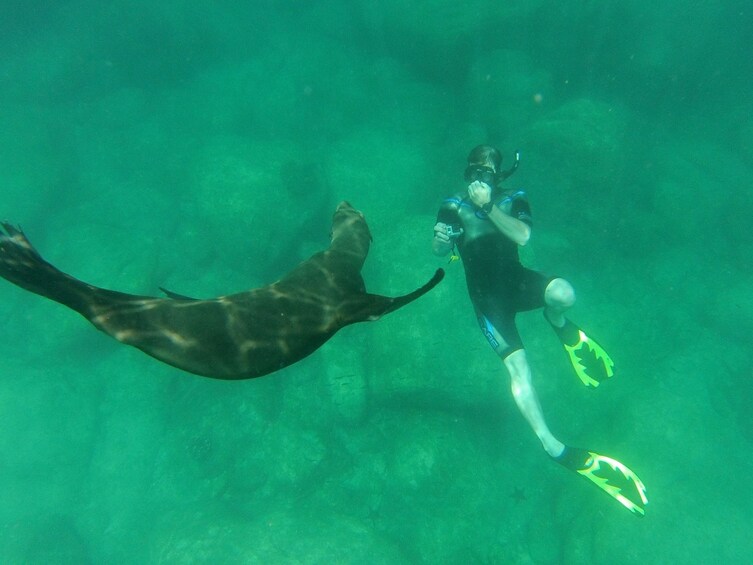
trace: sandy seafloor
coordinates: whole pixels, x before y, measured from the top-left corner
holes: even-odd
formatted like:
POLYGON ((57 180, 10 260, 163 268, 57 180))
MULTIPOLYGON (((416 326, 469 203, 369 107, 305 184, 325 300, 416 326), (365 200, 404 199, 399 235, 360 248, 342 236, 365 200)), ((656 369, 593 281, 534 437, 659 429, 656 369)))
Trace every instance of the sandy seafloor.
POLYGON ((0 217, 21 225, 47 259, 91 284, 139 294, 156 294, 160 285, 194 296, 213 296, 267 284, 328 243, 330 214, 346 198, 365 213, 375 240, 363 274, 370 292, 401 295, 423 283, 437 267, 447 267, 447 279, 425 298, 377 322, 348 327, 313 356, 272 376, 241 382, 212 381, 180 372, 107 338, 70 310, 0 283, 0 561, 5 564, 165 563, 356 564, 750 563, 753 556, 753 420, 751 218, 753 214, 753 61, 750 44, 753 14, 748 2, 723 1, 712 6, 676 2, 402 1, 37 2, 5 2, 0 20, 0 217), (590 447, 626 462, 646 482, 650 502, 644 519, 637 519, 598 489, 549 460, 515 408, 504 371, 476 326, 459 262, 449 265, 429 252, 436 210, 443 196, 461 188, 465 155, 478 142, 521 151, 521 169, 507 183, 527 191, 533 209, 534 235, 522 254, 527 265, 568 278, 579 294, 571 316, 605 346, 616 362, 616 376, 596 390, 586 390, 572 373, 554 335, 537 311, 518 317, 545 414, 554 433, 566 443, 590 447))

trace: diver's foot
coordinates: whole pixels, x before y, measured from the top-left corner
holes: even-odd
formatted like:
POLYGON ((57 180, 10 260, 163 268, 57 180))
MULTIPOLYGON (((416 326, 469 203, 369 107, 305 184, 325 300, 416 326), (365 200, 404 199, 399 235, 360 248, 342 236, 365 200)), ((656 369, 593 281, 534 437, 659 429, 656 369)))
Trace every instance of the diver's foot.
POLYGON ((642 517, 645 513, 645 506, 648 502, 646 495, 646 487, 634 472, 619 461, 592 451, 583 449, 566 446, 563 452, 554 460, 569 469, 587 478, 637 516, 642 517))
POLYGON ((584 331, 567 319, 562 327, 552 326, 560 339, 576 374, 585 386, 596 387, 605 380, 613 376, 614 372, 614 363, 604 349, 595 341, 586 335, 584 331))

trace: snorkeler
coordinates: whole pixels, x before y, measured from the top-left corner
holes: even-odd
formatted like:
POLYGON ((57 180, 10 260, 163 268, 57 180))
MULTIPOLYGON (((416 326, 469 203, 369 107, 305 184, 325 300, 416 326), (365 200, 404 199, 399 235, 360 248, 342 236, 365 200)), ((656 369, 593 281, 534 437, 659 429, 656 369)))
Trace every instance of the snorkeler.
POLYGON ((545 451, 557 462, 589 479, 638 516, 643 516, 647 502, 644 485, 631 470, 618 461, 589 450, 567 446, 555 437, 546 424, 532 380, 532 373, 515 321, 516 313, 540 308, 562 343, 575 373, 584 385, 594 388, 613 375, 614 364, 603 348, 563 314, 576 302, 573 287, 565 280, 525 268, 519 260, 518 247, 526 244, 530 238, 532 223, 530 208, 524 192, 503 189, 501 183, 518 168, 519 154, 510 169, 501 171, 502 155, 496 148, 480 144, 469 153, 465 172, 466 190, 443 200, 434 229, 433 252, 443 257, 457 248, 464 265, 468 290, 482 332, 503 363, 510 377, 513 397, 520 411, 540 440, 545 451))

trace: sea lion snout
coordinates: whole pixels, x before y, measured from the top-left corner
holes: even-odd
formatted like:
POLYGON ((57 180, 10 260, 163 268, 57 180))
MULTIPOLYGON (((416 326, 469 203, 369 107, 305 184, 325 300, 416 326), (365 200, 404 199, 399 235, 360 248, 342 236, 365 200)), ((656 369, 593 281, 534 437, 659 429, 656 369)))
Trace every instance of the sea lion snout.
POLYGON ((343 201, 338 204, 333 216, 330 234, 331 238, 330 249, 334 250, 338 249, 359 256, 361 261, 365 260, 371 240, 371 235, 363 213, 356 209, 348 201, 343 201))
POLYGON ((364 214, 360 211, 356 209, 347 201, 342 201, 337 206, 333 215, 331 236, 336 237, 342 229, 351 230, 356 226, 360 229, 364 230, 368 232, 368 228, 366 224, 364 214))
POLYGON ((364 217, 363 213, 355 208, 347 201, 342 201, 336 206, 335 214, 342 213, 348 214, 349 213, 353 213, 358 214, 362 218, 364 217))

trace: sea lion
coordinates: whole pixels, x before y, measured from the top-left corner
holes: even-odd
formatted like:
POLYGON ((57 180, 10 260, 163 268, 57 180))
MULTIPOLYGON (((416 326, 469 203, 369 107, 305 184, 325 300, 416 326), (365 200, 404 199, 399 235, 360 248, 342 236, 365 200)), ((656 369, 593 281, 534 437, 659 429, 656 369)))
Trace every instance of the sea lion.
POLYGON ((212 299, 194 299, 171 293, 165 298, 132 295, 95 287, 62 272, 42 258, 19 228, 3 221, 0 233, 0 276, 25 289, 58 302, 80 313, 97 328, 121 342, 138 348, 149 355, 180 369, 199 375, 220 379, 248 379, 272 373, 296 362, 311 354, 343 327, 358 322, 374 320, 407 304, 430 290, 443 278, 445 272, 439 268, 428 283, 404 296, 392 298, 367 293, 360 273, 371 243, 371 234, 363 215, 346 202, 341 202, 334 211, 330 246, 300 264, 280 280, 268 286, 212 299))

